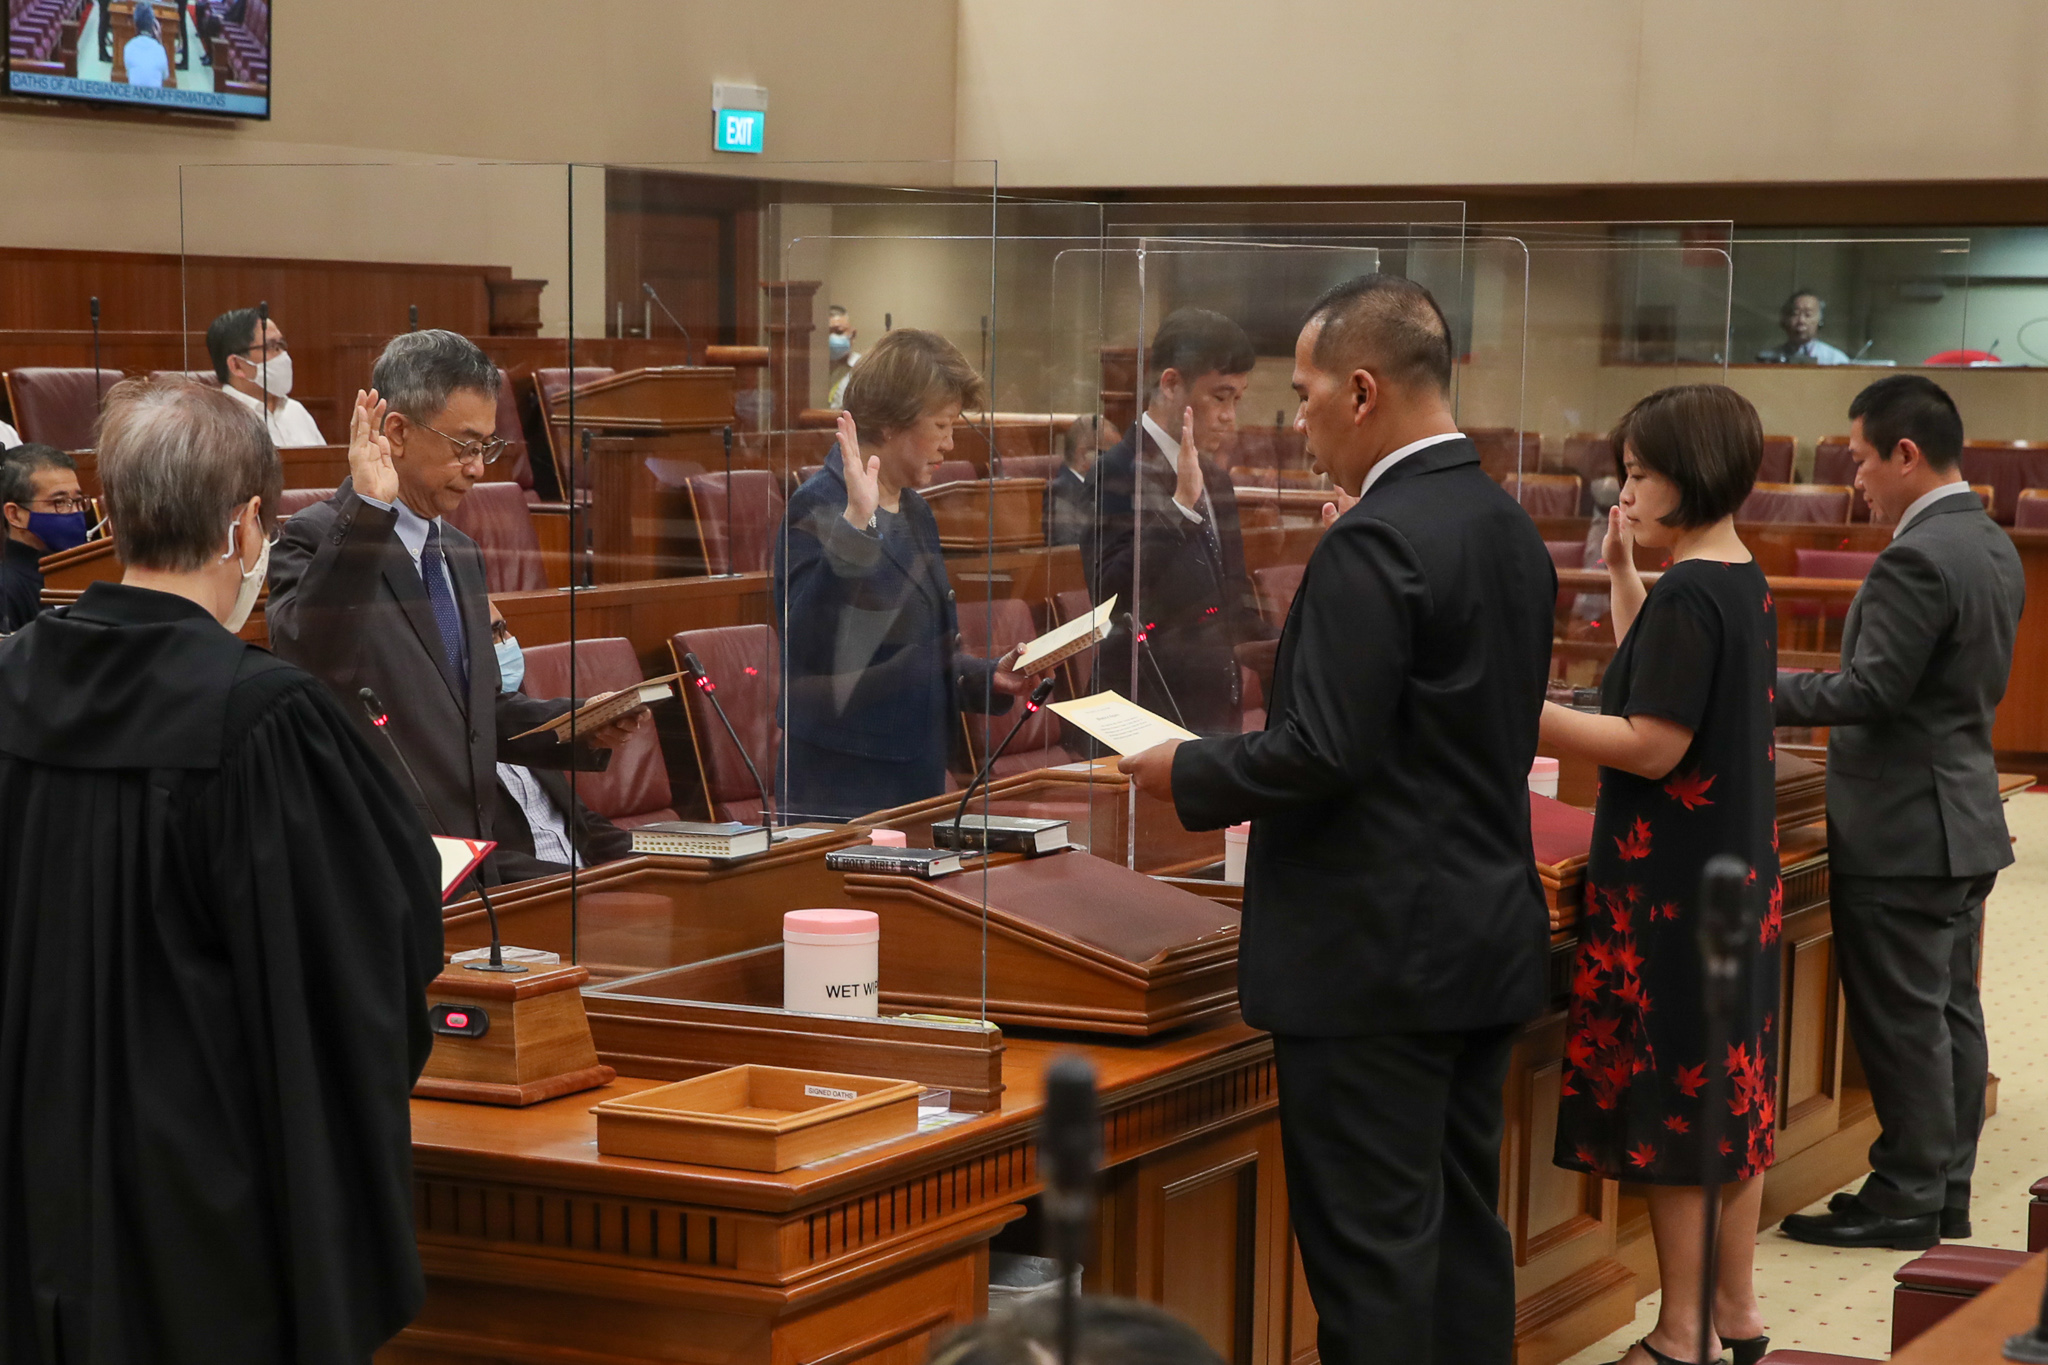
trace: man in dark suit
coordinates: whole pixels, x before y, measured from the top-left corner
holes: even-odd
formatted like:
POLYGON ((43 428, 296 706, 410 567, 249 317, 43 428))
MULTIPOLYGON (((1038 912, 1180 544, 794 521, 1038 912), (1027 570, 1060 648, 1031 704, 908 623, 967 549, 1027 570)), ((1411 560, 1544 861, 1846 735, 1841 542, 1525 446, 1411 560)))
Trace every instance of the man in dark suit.
POLYGON ((1533 861, 1527 787, 1550 660, 1556 574, 1534 523, 1482 469, 1475 446, 1457 431, 1448 400, 1455 351, 1443 315, 1425 288, 1377 273, 1337 286, 1315 305, 1297 343, 1294 377, 1308 449, 1340 489, 1280 637, 1267 729, 1236 737, 1167 743, 1121 762, 1142 789, 1170 798, 1191 830, 1251 820, 1239 969, 1244 1018, 1274 1034, 1286 1179, 1326 1364, 1493 1365, 1511 1360, 1516 1300, 1510 1238, 1496 1213, 1504 1079, 1516 1031, 1544 1007, 1548 919, 1533 861))
MULTIPOLYGON (((429 330, 400 335, 385 348, 351 417, 350 474, 331 499, 290 517, 270 561, 267 618, 273 651, 325 681, 411 793, 414 784, 369 722, 358 691, 369 686, 389 711, 385 731, 403 753, 423 797, 422 817, 435 834, 490 839, 496 826, 495 762, 501 759, 534 768, 603 769, 612 748, 646 718, 643 710, 568 746, 547 735, 513 738, 571 709, 566 700, 539 701, 502 691, 492 640, 482 554, 474 542, 444 521, 503 446, 495 437, 498 370, 477 346, 452 332, 429 330)), ((484 880, 494 884, 503 877, 495 860, 485 863, 484 880)))
POLYGON ((1857 1195, 1837 1195, 1826 1214, 1787 1217, 1782 1230, 1799 1240, 1830 1246, 1925 1248, 1939 1237, 1968 1238, 1970 1189, 1987 1083, 1988 1051, 1975 967, 1983 906, 2000 870, 2014 861, 1998 791, 1992 744, 1993 715, 2006 687, 2024 595, 2024 572, 2010 539, 1988 516, 1958 470, 1964 428, 1950 396, 1925 377, 1900 374, 1872 383, 1851 404, 1851 448, 1858 461, 1856 481, 1878 516, 1896 521, 1892 543, 1877 557, 1845 620, 1839 672, 1778 674, 1775 708, 1780 724, 1829 726, 1828 821, 1833 927, 1852 1032, 1882 1129, 1870 1152, 1872 1172, 1857 1195))
POLYGON ((1134 658, 1131 634, 1121 629, 1101 648, 1099 682, 1203 735, 1232 735, 1240 729, 1243 699, 1236 644, 1272 638, 1245 570, 1234 487, 1221 458, 1235 433, 1236 410, 1256 358, 1244 330, 1221 313, 1183 307, 1163 321, 1146 356, 1150 397, 1141 418, 1096 462, 1094 514, 1086 524, 1081 557, 1093 600, 1099 604, 1112 596, 1142 629, 1151 658, 1134 658))

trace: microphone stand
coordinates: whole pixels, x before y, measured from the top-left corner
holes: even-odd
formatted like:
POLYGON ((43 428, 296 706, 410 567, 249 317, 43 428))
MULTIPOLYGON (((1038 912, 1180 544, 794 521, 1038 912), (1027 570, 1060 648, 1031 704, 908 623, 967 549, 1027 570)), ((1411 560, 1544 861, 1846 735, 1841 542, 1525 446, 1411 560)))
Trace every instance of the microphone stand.
POLYGON ((1149 631, 1139 630, 1132 614, 1127 611, 1119 613, 1119 620, 1133 635, 1140 648, 1140 653, 1150 666, 1155 679, 1173 711, 1176 722, 1186 729, 1185 720, 1171 689, 1149 643, 1149 631))
MULTIPOLYGON (((1032 715, 1039 711, 1054 689, 1056 679, 1048 673, 1034 688, 1025 701, 1024 711, 981 766, 963 794, 952 823, 954 849, 962 849, 962 823, 975 793, 991 773, 994 764, 1032 715)), ((983 853, 989 852, 984 838, 983 853)))
POLYGON ((271 394, 267 386, 267 366, 268 362, 267 339, 269 320, 267 299, 258 303, 258 345, 260 357, 259 364, 259 386, 262 390, 260 401, 263 411, 263 420, 267 431, 270 427, 271 394))
MULTIPOLYGON (((372 726, 383 736, 413 788, 431 822, 440 829, 442 837, 449 837, 404 754, 387 728, 389 716, 370 687, 362 687, 358 693, 372 726)), ((524 973, 529 970, 524 964, 504 962, 497 918, 480 874, 475 876, 478 896, 486 912, 490 935, 488 963, 463 963, 466 970, 511 974, 524 973)))
MULTIPOLYGON (((1698 1138, 1703 1167, 1717 1150, 1727 1098, 1727 1068, 1715 1071, 1715 1062, 1727 1048, 1727 1034, 1741 980, 1742 953, 1754 925, 1744 899, 1752 868, 1739 858, 1723 854, 1710 859, 1703 871, 1698 942, 1703 963, 1703 1007, 1705 1054, 1708 1076, 1698 1138)), ((1696 1360, 1711 1359, 1714 1336, 1713 1309, 1718 1275, 1717 1256, 1722 1185, 1716 1182, 1703 1185, 1703 1212, 1699 1339, 1696 1360)))
POLYGON ((664 314, 683 336, 686 364, 690 363, 691 338, 689 332, 680 322, 656 292, 650 283, 643 282, 643 290, 647 298, 660 308, 664 314))
POLYGON ((737 576, 738 572, 734 550, 733 525, 733 512, 734 490, 731 483, 732 471, 733 429, 729 423, 723 429, 724 470, 725 476, 725 540, 728 565, 726 576, 737 576))
POLYGON ((716 687, 709 677, 699 657, 692 651, 685 651, 683 658, 685 668, 691 675, 697 687, 708 699, 756 785, 759 794, 764 824, 772 827, 775 823, 773 808, 764 782, 755 764, 716 695, 716 687))
POLYGON ((1049 1243, 1060 1268, 1058 1339, 1060 1365, 1073 1365, 1078 1358, 1079 1308, 1074 1283, 1096 1207, 1096 1181, 1101 1158, 1101 1130, 1093 1067, 1079 1055, 1067 1054, 1057 1058, 1046 1068, 1044 1106, 1039 1135, 1039 1165, 1046 1178, 1041 1203, 1049 1243))
POLYGON ((98 296, 91 296, 89 300, 89 313, 91 322, 96 402, 96 417, 103 408, 100 333, 100 300, 98 296))

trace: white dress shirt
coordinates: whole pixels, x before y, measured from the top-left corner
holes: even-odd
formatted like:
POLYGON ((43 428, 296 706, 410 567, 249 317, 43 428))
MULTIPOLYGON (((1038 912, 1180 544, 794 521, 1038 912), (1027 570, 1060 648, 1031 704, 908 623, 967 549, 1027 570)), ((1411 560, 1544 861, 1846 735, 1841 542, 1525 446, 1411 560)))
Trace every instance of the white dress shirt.
POLYGON ((16 429, 4 422, 0 422, 0 450, 9 449, 22 444, 21 440, 16 429))
POLYGON ((408 552, 424 587, 423 553, 430 525, 440 527, 443 550, 441 572, 459 614, 461 609, 461 599, 448 566, 446 546, 447 526, 439 516, 430 523, 401 501, 395 504, 358 494, 366 504, 396 513, 395 532, 408 552))
POLYGON ((1893 528, 1894 539, 1912 521, 1932 504, 1944 498, 1960 493, 1970 493, 1970 486, 1966 481, 1958 479, 1934 489, 1922 495, 1909 505, 1893 528))
POLYGON ((568 835, 565 818, 546 791, 528 769, 519 765, 497 762, 496 774, 521 807, 532 835, 535 857, 541 860, 579 868, 585 866, 568 835))
MULTIPOLYGON (((1180 444, 1179 438, 1171 437, 1147 412, 1141 415, 1141 426, 1168 458, 1174 461, 1177 474, 1177 461, 1180 444)), ((1200 511, 1182 504, 1176 496, 1173 505, 1188 520, 1199 525, 1204 520, 1200 511)))
POLYGON ((251 411, 264 417, 268 432, 275 446, 282 449, 325 445, 326 441, 309 412, 296 399, 286 398, 278 408, 270 409, 265 404, 231 385, 223 386, 224 391, 251 411))
POLYGON ((163 46, 156 38, 138 33, 123 45, 123 57, 127 83, 138 86, 164 87, 169 73, 169 63, 163 46))
POLYGON ((1463 432, 1453 431, 1429 436, 1410 443, 1385 456, 1369 470, 1360 489, 1360 498, 1390 469, 1398 462, 1419 451, 1433 445, 1453 440, 1464 439, 1463 432))

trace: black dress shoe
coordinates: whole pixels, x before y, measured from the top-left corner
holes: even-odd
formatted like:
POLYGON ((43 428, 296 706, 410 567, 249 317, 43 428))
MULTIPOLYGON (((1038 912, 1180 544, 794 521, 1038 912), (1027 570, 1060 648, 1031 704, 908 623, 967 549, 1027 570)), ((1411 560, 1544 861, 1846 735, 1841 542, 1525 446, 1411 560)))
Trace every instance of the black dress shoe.
POLYGON ((1817 1245, 1848 1248, 1885 1247, 1900 1250, 1927 1250, 1940 1241, 1939 1217, 1934 1213, 1903 1218, 1887 1218, 1852 1195, 1831 1200, 1829 1213, 1818 1215, 1789 1215, 1781 1222, 1781 1230, 1794 1240, 1817 1245))

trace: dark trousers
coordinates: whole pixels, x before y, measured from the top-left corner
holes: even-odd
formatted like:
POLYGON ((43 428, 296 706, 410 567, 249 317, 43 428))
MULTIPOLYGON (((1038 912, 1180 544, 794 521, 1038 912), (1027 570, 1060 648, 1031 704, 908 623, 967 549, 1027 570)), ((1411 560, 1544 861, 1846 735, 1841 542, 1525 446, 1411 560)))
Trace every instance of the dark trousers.
POLYGON ((1398 1034, 1337 1038, 1275 1036, 1281 1130, 1291 1214, 1319 1326, 1322 1365, 1504 1365, 1512 1359, 1516 1299, 1510 1236, 1497 1211, 1504 1083, 1516 1029, 1505 1027, 1467 1033, 1398 1034))
POLYGON ((1874 878, 1835 874, 1831 880, 1833 931, 1847 1005, 1850 1033, 1863 1064, 1882 1132, 1869 1151, 1872 1169, 1860 1197, 1879 1213, 1893 1217, 1924 1215, 1946 1207, 1967 1210, 1988 1078, 1988 1050, 1978 983, 1977 948, 1984 904, 1997 876, 1874 878))

